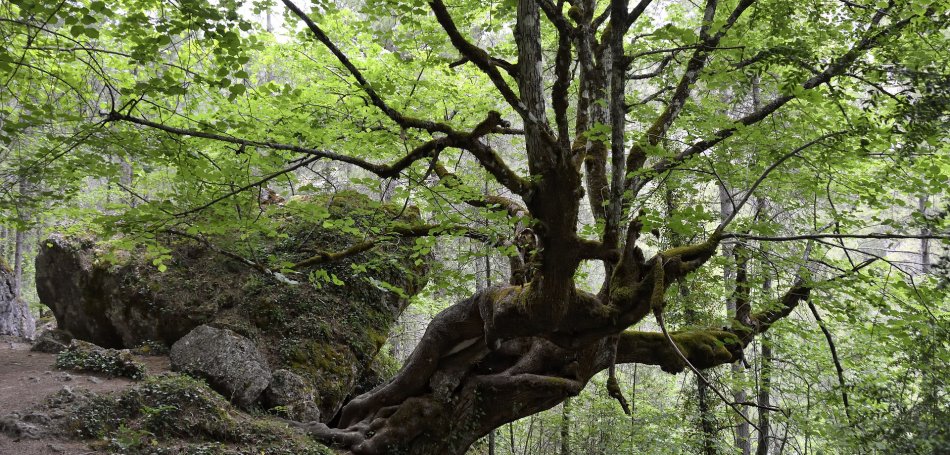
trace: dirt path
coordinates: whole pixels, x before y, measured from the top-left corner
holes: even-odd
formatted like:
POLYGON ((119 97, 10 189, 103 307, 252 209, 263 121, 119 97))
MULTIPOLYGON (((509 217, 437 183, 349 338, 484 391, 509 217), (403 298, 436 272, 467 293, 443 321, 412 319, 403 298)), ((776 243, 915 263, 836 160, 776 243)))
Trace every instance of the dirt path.
MULTIPOLYGON (((86 390, 97 392, 107 392, 129 389, 134 382, 123 378, 109 378, 97 375, 56 369, 54 365, 56 355, 29 351, 30 344, 8 339, 0 339, 0 417, 13 412, 31 408, 43 402, 47 396, 67 387, 75 391, 86 390)), ((81 454, 99 453, 78 442, 45 439, 35 440, 14 440, 0 433, 0 455, 81 454)), ((168 357, 150 357, 136 356, 136 360, 146 365, 147 374, 155 374, 169 370, 168 357)))

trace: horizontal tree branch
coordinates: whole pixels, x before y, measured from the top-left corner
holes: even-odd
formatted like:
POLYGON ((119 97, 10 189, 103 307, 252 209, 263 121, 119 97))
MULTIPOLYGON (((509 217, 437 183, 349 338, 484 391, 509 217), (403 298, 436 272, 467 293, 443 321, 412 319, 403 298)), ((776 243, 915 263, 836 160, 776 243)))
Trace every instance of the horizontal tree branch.
MULTIPOLYGON (((703 369, 732 362, 741 355, 741 340, 732 331, 711 329, 703 330, 700 329, 669 333, 682 353, 696 368, 703 369)), ((636 363, 659 366, 666 372, 674 373, 686 370, 686 365, 674 350, 662 333, 627 330, 621 333, 617 349, 617 363, 636 363)))
POLYGON ((149 120, 113 111, 104 114, 107 122, 115 122, 122 121, 148 127, 176 135, 200 138, 235 144, 244 146, 248 146, 295 152, 311 156, 317 159, 324 158, 353 165, 378 175, 387 173, 387 166, 368 162, 362 159, 324 150, 311 148, 268 141, 255 141, 222 134, 174 127, 149 120))
MULTIPOLYGON (((503 69, 513 78, 517 76, 516 65, 503 59, 493 57, 489 57, 491 62, 496 66, 503 69)), ((463 65, 472 61, 467 57, 462 58, 447 65, 451 68, 455 68, 463 65)))
MULTIPOLYGON (((513 217, 526 217, 530 216, 528 210, 520 203, 510 198, 490 194, 486 194, 476 198, 469 198, 465 200, 465 203, 474 207, 487 208, 497 207, 507 212, 508 216, 513 217)), ((447 170, 442 163, 437 161, 433 167, 434 172, 439 178, 441 183, 450 188, 457 188, 461 183, 460 178, 455 174, 447 170)))
MULTIPOLYGON (((392 178, 419 160, 435 157, 446 148, 453 147, 468 150, 478 159, 479 163, 501 183, 517 194, 522 195, 527 194, 531 186, 507 166, 499 155, 478 139, 508 125, 497 112, 491 111, 486 118, 468 133, 453 132, 448 135, 432 139, 418 146, 406 155, 387 165, 378 164, 354 157, 324 150, 267 141, 255 141, 222 134, 174 127, 157 122, 113 111, 105 114, 107 122, 124 121, 177 135, 200 138, 241 145, 296 152, 310 156, 314 159, 327 159, 353 165, 384 178, 392 178)), ((226 198, 305 165, 301 164, 271 176, 265 180, 242 188, 221 198, 226 198)))
POLYGON ((723 239, 735 238, 740 239, 778 242, 808 240, 827 239, 875 239, 888 240, 911 239, 929 239, 950 241, 950 234, 906 234, 884 233, 856 234, 806 234, 786 236, 765 236, 753 234, 739 233, 726 233, 722 235, 723 239))

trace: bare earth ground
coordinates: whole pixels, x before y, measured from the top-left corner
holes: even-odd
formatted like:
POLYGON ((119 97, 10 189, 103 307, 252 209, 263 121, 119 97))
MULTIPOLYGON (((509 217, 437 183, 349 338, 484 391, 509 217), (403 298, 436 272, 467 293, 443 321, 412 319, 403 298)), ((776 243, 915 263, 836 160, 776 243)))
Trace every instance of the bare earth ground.
MULTIPOLYGON (((97 392, 119 391, 130 388, 134 382, 124 378, 109 378, 104 376, 56 369, 54 365, 56 355, 30 351, 31 344, 7 338, 0 338, 0 416, 16 411, 28 409, 40 404, 51 394, 68 387, 75 391, 86 390, 97 392)), ((84 443, 73 441, 47 439, 31 440, 26 439, 14 440, 0 433, 0 455, 90 454, 101 453, 91 449, 84 443)), ((136 356, 136 360, 146 365, 147 373, 151 375, 170 370, 168 357, 136 356)))

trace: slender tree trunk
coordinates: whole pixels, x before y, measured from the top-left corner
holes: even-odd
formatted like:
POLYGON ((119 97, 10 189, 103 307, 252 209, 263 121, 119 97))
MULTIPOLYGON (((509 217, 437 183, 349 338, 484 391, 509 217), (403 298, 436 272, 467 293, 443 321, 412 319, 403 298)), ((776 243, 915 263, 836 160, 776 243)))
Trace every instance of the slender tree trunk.
POLYGON ((14 257, 14 294, 18 300, 22 295, 23 271, 25 240, 27 234, 25 225, 28 221, 28 214, 25 205, 27 194, 28 196, 29 185, 25 176, 20 176, 19 188, 21 204, 18 210, 18 217, 21 224, 17 228, 15 236, 14 257))
POLYGON ((572 402, 572 398, 567 398, 562 405, 562 417, 560 425, 560 455, 571 455, 570 442, 570 425, 572 402))
MULTIPOLYGON (((134 170, 131 162, 131 158, 129 157, 120 160, 121 172, 120 181, 126 189, 133 190, 133 184, 134 170)), ((135 196, 129 191, 128 198, 128 203, 130 207, 135 207, 138 202, 135 196)))
POLYGON ((700 420, 703 437, 703 453, 707 455, 717 455, 716 440, 716 433, 709 403, 708 390, 708 386, 702 381, 697 378, 697 388, 700 416, 700 420))
POLYGON ((637 428, 636 415, 637 390, 638 370, 638 365, 634 363, 633 368, 630 405, 631 410, 630 417, 630 429, 629 436, 632 446, 632 439, 637 428))
POLYGON ((535 415, 532 415, 529 419, 529 425, 522 452, 522 455, 527 455, 530 442, 534 428, 535 420, 535 415))
MULTIPOLYGON (((708 455, 717 455, 715 422, 708 395, 708 385, 695 376, 696 385, 700 427, 702 434, 703 454, 708 455)), ((699 321, 696 309, 689 300, 689 287, 680 285, 679 292, 685 305, 685 324, 694 324, 699 321)), ((676 196, 671 188, 667 188, 665 196, 666 202, 667 216, 672 217, 677 207, 678 202, 676 196)), ((670 232, 670 247, 681 246, 684 242, 676 232, 670 232)), ((724 211, 726 206, 731 209, 731 204, 723 207, 724 211)))
POLYGON ((393 179, 389 179, 387 180, 382 180, 380 183, 380 200, 383 202, 387 202, 391 201, 393 195, 396 187, 396 181, 393 179))
POLYGON ((22 298, 23 276, 23 271, 24 253, 26 233, 23 228, 18 228, 15 236, 14 259, 14 294, 17 299, 22 298))
POLYGON ((764 336, 761 341, 761 360, 760 387, 757 402, 759 406, 759 414, 758 425, 759 429, 757 445, 756 455, 768 455, 769 451, 770 435, 770 422, 769 417, 770 396, 772 361, 772 352, 769 343, 768 337, 764 336))
MULTIPOLYGON (((759 389, 757 398, 758 410, 758 433, 756 455, 768 455, 771 438, 770 413, 768 409, 770 405, 771 381, 773 356, 768 334, 764 334, 761 340, 760 372, 759 377, 759 389)), ((762 294, 766 300, 771 298, 772 280, 768 272, 764 270, 763 274, 762 294)), ((766 216, 768 208, 767 201, 760 197, 757 201, 757 210, 762 216, 766 216)), ((758 84, 756 79, 753 93, 757 93, 758 84)))
POLYGON ((0 227, 0 259, 4 259, 4 262, 8 262, 8 252, 7 254, 8 246, 8 240, 7 242, 8 235, 8 231, 7 227, 3 226, 4 227, 0 227))
MULTIPOLYGON (((727 297, 727 311, 730 317, 736 317, 736 304, 732 297, 734 293, 735 267, 733 260, 734 248, 733 244, 724 244, 722 250, 728 261, 723 273, 724 285, 727 297)), ((750 430, 748 423, 742 418, 736 428, 736 445, 741 451, 743 455, 751 455, 750 430)), ((722 219, 727 219, 733 213, 733 196, 728 188, 720 184, 720 206, 722 219)), ((740 388, 733 392, 734 401, 738 403, 747 401, 746 392, 740 388)), ((733 376, 737 378, 743 376, 743 369, 740 362, 735 362, 731 368, 733 376)), ((747 416, 747 407, 740 405, 738 410, 747 416)))
MULTIPOLYGON (((920 252, 921 272, 924 274, 929 274, 931 269, 930 256, 930 239, 923 238, 920 240, 921 254, 920 252)), ((920 213, 926 217, 928 197, 922 194, 918 199, 918 205, 920 213)), ((929 227, 925 227, 921 230, 921 234, 925 236, 931 233, 929 227)))

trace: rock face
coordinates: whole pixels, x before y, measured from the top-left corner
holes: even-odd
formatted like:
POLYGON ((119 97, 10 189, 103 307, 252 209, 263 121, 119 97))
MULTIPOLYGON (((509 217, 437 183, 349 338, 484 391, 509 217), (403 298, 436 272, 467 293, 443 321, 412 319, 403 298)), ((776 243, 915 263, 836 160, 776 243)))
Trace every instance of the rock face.
POLYGON ((54 235, 41 243, 36 262, 36 285, 41 302, 51 308, 59 327, 77 338, 110 348, 133 347, 147 340, 161 340, 168 344, 180 338, 196 326, 211 319, 217 309, 213 302, 204 305, 198 304, 186 311, 162 300, 162 295, 149 288, 149 283, 140 280, 147 277, 146 265, 131 261, 123 265, 110 265, 101 258, 102 251, 92 240, 80 240, 54 235))
POLYGON ((211 387, 235 403, 243 407, 251 407, 258 399, 271 382, 271 374, 265 358, 251 341, 226 329, 219 329, 206 325, 201 325, 172 345, 170 356, 172 368, 207 380, 211 387))
POLYGON ((271 381, 264 393, 264 401, 267 406, 272 408, 279 407, 283 408, 283 412, 292 419, 303 422, 320 421, 320 412, 316 405, 316 392, 306 379, 288 370, 281 369, 273 372, 271 381))
MULTIPOLYGON (((16 438, 30 438, 80 440, 96 445, 97 453, 150 454, 204 454, 208 453, 247 454, 288 454, 333 455, 334 451, 272 417, 244 414, 201 381, 179 374, 163 374, 150 377, 128 389, 102 394, 80 389, 65 388, 49 396, 44 403, 29 410, 5 415, 0 409, 0 433, 16 438)), ((42 453, 65 452, 51 447, 42 453)), ((90 450, 72 451, 67 453, 94 453, 90 450)))
POLYGON ((35 321, 26 303, 15 296, 14 274, 7 265, 0 261, 0 335, 12 336, 33 339, 35 332, 35 321))
MULTIPOLYGON (((298 285, 287 284, 188 239, 173 237, 160 239, 169 252, 164 264, 168 269, 160 273, 144 248, 118 249, 105 242, 53 236, 41 244, 36 262, 37 288, 41 301, 52 309, 59 327, 77 338, 110 348, 133 348, 150 339, 171 346, 198 326, 226 329, 250 341, 274 371, 285 370, 301 378, 305 386, 287 396, 305 396, 311 391, 321 418, 331 419, 370 367, 396 319, 408 304, 407 296, 419 291, 425 282, 426 265, 413 250, 414 239, 391 238, 373 249, 291 275, 298 285), (307 276, 318 277, 312 284, 307 276)), ((363 240, 372 227, 387 223, 410 225, 422 222, 411 210, 379 204, 360 194, 345 192, 326 197, 316 197, 269 206, 263 217, 275 230, 265 233, 240 232, 208 239, 216 246, 233 252, 248 244, 256 246, 252 258, 271 258, 271 264, 294 263, 328 252, 341 251, 363 240)), ((260 405, 305 409, 294 402, 270 402, 265 399, 260 405)), ((315 415, 310 409, 299 415, 315 415)), ((273 396, 282 395, 278 386, 273 396)))

